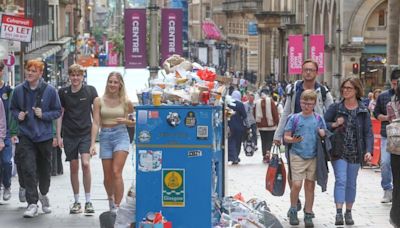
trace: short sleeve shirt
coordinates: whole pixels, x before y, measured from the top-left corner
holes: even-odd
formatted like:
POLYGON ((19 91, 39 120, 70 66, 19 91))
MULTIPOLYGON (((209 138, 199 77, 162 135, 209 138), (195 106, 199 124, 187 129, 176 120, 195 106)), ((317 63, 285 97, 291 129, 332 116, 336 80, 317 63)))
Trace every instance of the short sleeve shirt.
POLYGON ((296 154, 304 159, 310 159, 315 157, 317 153, 316 149, 317 131, 319 128, 326 129, 326 125, 322 117, 318 117, 314 115, 305 116, 300 113, 291 116, 288 121, 285 127, 285 132, 290 131, 294 133, 291 135, 300 135, 303 139, 301 142, 292 144, 291 148, 291 152, 296 154))
POLYGON ((91 112, 92 114, 92 105, 94 100, 98 95, 96 90, 93 86, 85 85, 77 92, 73 93, 70 86, 63 88, 59 90, 59 94, 61 105, 64 109, 63 121, 62 128, 62 132, 63 136, 76 137, 83 136, 91 133, 92 119, 91 112))

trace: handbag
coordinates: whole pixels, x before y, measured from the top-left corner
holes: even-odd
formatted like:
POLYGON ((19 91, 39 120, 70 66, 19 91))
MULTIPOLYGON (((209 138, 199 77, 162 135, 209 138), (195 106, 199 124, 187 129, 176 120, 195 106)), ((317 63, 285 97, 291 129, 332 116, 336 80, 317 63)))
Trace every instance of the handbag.
POLYGON ((266 188, 272 195, 277 196, 281 196, 283 195, 285 191, 286 181, 286 173, 285 166, 282 159, 279 148, 277 145, 273 144, 271 150, 271 158, 267 171, 265 180, 266 188))
POLYGON ((342 155, 345 148, 345 144, 344 140, 345 136, 345 128, 343 125, 334 129, 333 133, 330 137, 330 139, 332 147, 330 151, 331 159, 333 161, 340 159, 342 155))
POLYGON ((393 154, 399 154, 400 156, 400 115, 395 104, 394 96, 391 101, 388 105, 389 107, 389 104, 392 108, 395 114, 395 119, 390 124, 386 126, 387 138, 387 151, 393 154))

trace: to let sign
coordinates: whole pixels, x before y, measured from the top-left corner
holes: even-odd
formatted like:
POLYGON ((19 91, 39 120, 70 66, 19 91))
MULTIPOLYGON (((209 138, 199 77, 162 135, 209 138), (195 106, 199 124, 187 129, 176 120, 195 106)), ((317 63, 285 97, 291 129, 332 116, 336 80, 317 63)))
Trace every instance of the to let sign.
POLYGON ((18 17, 2 14, 2 22, 1 29, 0 38, 5 39, 18 41, 25 42, 31 42, 32 35, 33 21, 32 19, 29 19, 18 17))

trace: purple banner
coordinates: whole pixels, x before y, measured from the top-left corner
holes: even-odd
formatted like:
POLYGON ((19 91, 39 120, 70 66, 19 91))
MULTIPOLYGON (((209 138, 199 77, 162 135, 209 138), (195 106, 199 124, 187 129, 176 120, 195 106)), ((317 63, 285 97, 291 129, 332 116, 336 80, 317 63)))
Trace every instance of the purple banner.
POLYGON ((124 19, 125 23, 125 68, 147 68, 146 43, 146 9, 125 9, 124 19))
POLYGON ((167 9, 163 8, 161 12, 162 21, 161 30, 161 64, 169 57, 174 54, 183 55, 183 45, 182 41, 183 33, 182 34, 183 28, 183 13, 182 9, 167 9))

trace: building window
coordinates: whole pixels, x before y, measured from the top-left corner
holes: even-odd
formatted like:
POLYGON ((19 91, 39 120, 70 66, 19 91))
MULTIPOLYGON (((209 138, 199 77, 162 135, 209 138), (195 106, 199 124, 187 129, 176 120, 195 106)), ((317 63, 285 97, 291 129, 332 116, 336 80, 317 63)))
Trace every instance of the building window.
POLYGON ((65 16, 65 28, 64 33, 65 35, 69 35, 71 34, 70 31, 70 19, 71 15, 70 13, 66 13, 65 16))
POLYGON ((385 26, 385 18, 386 20, 385 16, 386 16, 385 14, 385 10, 379 10, 378 15, 378 26, 385 26))
POLYGON ((55 24, 54 26, 55 22, 54 11, 54 7, 55 6, 51 5, 49 7, 49 39, 51 40, 55 40, 55 24))
POLYGON ((205 8, 205 18, 211 18, 211 12, 210 7, 208 4, 205 8))

